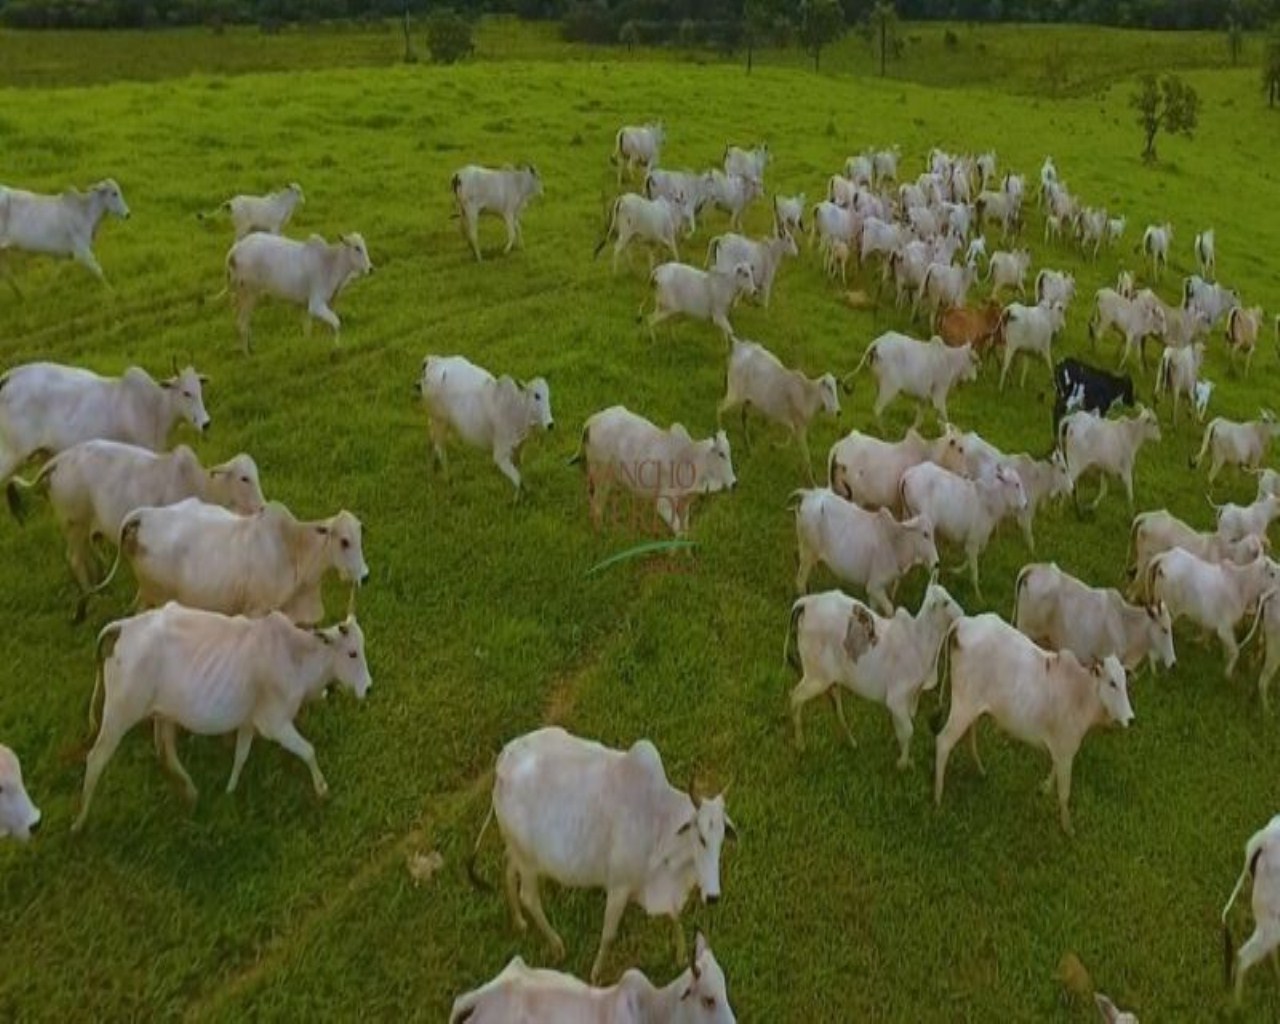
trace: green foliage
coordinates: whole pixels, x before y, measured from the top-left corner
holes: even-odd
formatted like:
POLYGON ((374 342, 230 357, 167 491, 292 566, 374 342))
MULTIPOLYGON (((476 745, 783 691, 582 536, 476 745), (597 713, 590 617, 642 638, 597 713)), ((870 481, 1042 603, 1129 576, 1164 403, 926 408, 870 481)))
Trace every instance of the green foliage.
POLYGON ((1153 162, 1157 157, 1155 142, 1159 131, 1192 137, 1198 122, 1199 97, 1194 88, 1177 75, 1168 73, 1159 79, 1153 72, 1142 76, 1138 87, 1130 96, 1130 106, 1138 112, 1137 122, 1144 132, 1143 159, 1153 162))
POLYGON ((1056 98, 1062 93, 1069 79, 1070 58, 1063 50, 1061 46, 1055 41, 1045 52, 1044 59, 1043 78, 1049 94, 1056 98))
POLYGON ((897 10, 892 0, 878 0, 868 14, 866 33, 878 57, 879 75, 884 76, 887 71, 887 62, 890 57, 899 57, 905 45, 901 35, 901 26, 897 10))
POLYGON ((1280 22, 1270 30, 1263 53, 1262 74, 1262 82, 1264 90, 1268 95, 1268 107, 1274 107, 1280 98, 1280 22))
POLYGON ((471 55, 475 48, 472 36, 472 25, 468 20, 448 8, 434 10, 427 18, 427 45, 433 62, 440 64, 453 64, 471 55))
POLYGON ((818 70, 822 50, 838 39, 844 33, 846 28, 843 10, 837 0, 802 0, 799 10, 799 38, 806 52, 812 55, 814 70, 818 70))

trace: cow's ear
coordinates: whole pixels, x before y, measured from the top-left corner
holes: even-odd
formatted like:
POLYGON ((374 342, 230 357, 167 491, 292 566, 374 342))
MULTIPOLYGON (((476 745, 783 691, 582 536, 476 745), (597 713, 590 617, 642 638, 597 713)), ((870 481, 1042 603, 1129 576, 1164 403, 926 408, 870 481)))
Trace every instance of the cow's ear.
POLYGON ((171 390, 174 385, 174 381, 170 380, 162 380, 157 382, 161 388, 167 390, 171 390))
POLYGON ((203 374, 198 374, 197 377, 198 380, 202 386, 207 384, 210 382, 210 378, 203 374))
POLYGON ((313 628, 311 631, 313 636, 314 636, 325 644, 329 645, 333 642, 325 630, 318 628, 313 628))
POLYGON ((1095 993, 1095 1003, 1104 1020, 1112 1024, 1118 1019, 1119 1013, 1118 1009, 1107 996, 1100 993, 1095 993))
POLYGON ((736 842, 739 838, 737 828, 726 812, 724 820, 725 824, 725 840, 736 842))
POLYGON ((677 829, 675 834, 678 836, 684 836, 695 824, 696 818, 691 818, 677 829))
POLYGON ((314 528, 316 533, 322 536, 328 536, 330 532, 328 526, 324 525, 319 525, 314 528))

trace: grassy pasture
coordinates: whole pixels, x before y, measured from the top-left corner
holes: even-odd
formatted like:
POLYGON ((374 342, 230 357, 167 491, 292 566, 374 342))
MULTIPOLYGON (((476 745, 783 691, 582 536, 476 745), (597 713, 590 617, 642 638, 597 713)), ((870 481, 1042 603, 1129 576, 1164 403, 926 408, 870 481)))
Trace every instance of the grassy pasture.
MULTIPOLYGON (((348 507, 363 517, 373 584, 360 597, 375 685, 363 707, 339 695, 302 716, 334 792, 320 807, 297 761, 259 742, 235 798, 222 796, 231 745, 187 739, 181 749, 203 798, 188 812, 160 772, 143 729, 124 743, 105 775, 84 837, 67 833, 78 801, 94 632, 127 605, 128 586, 117 586, 80 629, 68 624, 74 592, 49 518, 0 525, 0 600, 9 683, 0 689, 0 737, 19 751, 46 829, 30 848, 0 847, 0 1017, 7 1019, 444 1019, 454 994, 494 975, 513 953, 545 964, 542 941, 513 933, 500 895, 473 892, 461 869, 486 809, 491 761, 506 739, 551 720, 617 745, 652 736, 674 780, 733 786, 729 803, 743 840, 724 857, 725 900, 685 919, 708 930, 744 1021, 1090 1020, 1093 1010, 1062 1010, 1050 974, 1064 950, 1078 951, 1103 989, 1150 1020, 1202 1021, 1223 1015, 1217 914, 1239 870, 1242 841, 1276 810, 1277 725, 1258 714, 1250 666, 1224 684, 1218 654, 1180 630, 1178 671, 1131 687, 1138 721, 1128 734, 1093 735, 1076 761, 1075 840, 1060 835, 1052 801, 1036 793, 1046 758, 984 729, 985 780, 956 752, 942 811, 933 810, 926 699, 911 773, 894 772, 895 740, 883 710, 847 701, 859 747, 849 751, 826 708, 810 707, 805 754, 792 746, 785 696, 796 678, 779 658, 791 598, 794 540, 785 498, 802 480, 796 453, 758 426, 750 454, 732 427, 739 491, 698 507, 692 573, 637 562, 585 579, 589 566, 641 538, 626 530, 590 531, 582 477, 565 465, 585 416, 614 401, 704 435, 722 391, 724 346, 709 327, 676 323, 651 344, 633 325, 645 284, 590 260, 613 177, 605 158, 618 123, 661 114, 669 125, 671 166, 714 164, 726 139, 770 139, 770 187, 816 196, 827 173, 865 144, 899 142, 913 161, 931 146, 998 150, 1003 164, 1032 174, 1049 151, 1075 192, 1131 218, 1127 243, 1092 266, 1030 234, 1036 264, 1074 269, 1082 288, 1061 353, 1087 351, 1087 297, 1126 263, 1142 223, 1175 221, 1175 267, 1159 287, 1172 300, 1198 227, 1217 226, 1220 277, 1273 308, 1280 226, 1263 197, 1275 188, 1275 123, 1256 98, 1253 70, 1193 72, 1206 104, 1199 139, 1163 142, 1161 167, 1142 167, 1123 86, 1052 104, 986 89, 947 89, 763 67, 749 79, 732 66, 529 59, 456 68, 346 69, 5 92, 5 180, 49 190, 111 174, 123 184, 134 218, 105 226, 96 250, 116 290, 104 293, 76 266, 14 261, 27 299, 0 290, 5 366, 44 357, 115 372, 134 362, 158 372, 188 352, 208 375, 213 433, 195 445, 209 463, 247 449, 259 460, 267 493, 309 517, 348 507), (228 231, 194 218, 231 190, 261 190, 295 178, 307 189, 293 233, 363 231, 378 271, 343 295, 341 348, 278 305, 259 308, 254 357, 243 357, 218 291, 228 231), (483 454, 455 451, 450 482, 429 474, 425 430, 410 389, 424 353, 460 352, 497 370, 549 377, 559 429, 526 450, 529 500, 512 508, 509 488, 483 454), (449 173, 467 161, 533 160, 547 192, 525 215, 526 251, 476 266, 450 219, 449 173), (404 866, 408 853, 435 848, 446 857, 443 873, 416 889, 404 866)), ((811 371, 852 368, 872 336, 905 320, 893 311, 851 313, 808 254, 783 268, 771 311, 740 308, 736 328, 811 371)), ((1130 516, 1115 493, 1094 517, 1052 510, 1037 524, 1038 554, 1096 583, 1120 583, 1130 516)), ((1033 366, 1027 390, 998 395, 992 372, 952 398, 953 419, 1011 451, 1049 448, 1048 373, 1033 366)), ((1137 502, 1209 524, 1202 477, 1186 469, 1198 430, 1167 431, 1139 461, 1137 502)), ((1244 419, 1273 399, 1277 357, 1268 343, 1247 382, 1231 377, 1218 339, 1206 360, 1217 413, 1244 419)), ((566 970, 588 971, 604 909, 601 895, 546 891, 548 913, 570 947, 566 970)), ((634 963, 663 981, 672 974, 668 927, 629 911, 609 965, 613 974, 634 963)), ((1029 557, 1012 529, 982 559, 987 607, 1008 614, 1014 575, 1029 557)), ((861 378, 839 424, 822 421, 810 437, 815 456, 851 426, 869 428, 870 385, 861 378)), ((1250 979, 1247 1018, 1277 1019, 1280 991, 1265 968, 1250 979)), ((479 866, 499 881, 498 844, 490 837, 479 866)), ((1232 479, 1214 496, 1245 501, 1251 481, 1232 479)), ((695 259, 724 219, 712 217, 686 254, 695 259)), ((951 591, 969 611, 981 610, 964 579, 951 591)), ((904 405, 887 416, 893 434, 912 418, 904 405)), ((900 596, 914 608, 923 585, 916 577, 900 596)), ((492 256, 501 232, 491 221, 483 234, 492 256)))

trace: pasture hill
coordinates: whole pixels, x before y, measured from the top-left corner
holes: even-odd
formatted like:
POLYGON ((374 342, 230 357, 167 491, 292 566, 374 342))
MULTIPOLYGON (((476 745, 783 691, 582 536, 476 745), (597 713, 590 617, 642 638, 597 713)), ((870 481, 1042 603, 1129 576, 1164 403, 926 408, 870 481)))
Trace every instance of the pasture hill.
MULTIPOLYGON (((644 538, 624 523, 592 530, 582 473, 566 465, 588 415, 616 403, 706 437, 724 388, 726 342, 708 325, 672 320, 650 341, 634 320, 648 293, 641 254, 624 273, 591 258, 615 184, 608 158, 619 125, 664 118, 670 167, 715 166, 728 142, 769 142, 768 190, 817 198, 849 154, 897 143, 913 176, 930 149, 997 153, 1001 168, 1034 176, 1047 153, 1080 199, 1128 218, 1128 234, 1092 262, 1067 242, 1044 244, 1042 215, 1032 209, 1023 235, 1034 265, 1074 271, 1079 292, 1055 352, 1113 364, 1114 338, 1091 348, 1086 329, 1094 292, 1127 267, 1175 303, 1197 230, 1216 228, 1218 277, 1251 304, 1277 308, 1276 126, 1251 67, 1217 67, 1222 39, 1051 29, 960 30, 961 50, 949 56, 931 28, 888 81, 866 76, 867 53, 849 41, 814 75, 798 54, 774 55, 748 77, 736 62, 564 47, 541 32, 496 24, 482 31, 478 59, 453 68, 395 64, 396 37, 209 35, 0 37, 4 182, 50 193, 114 176, 133 216, 106 224, 94 245, 111 290, 71 263, 11 258, 24 298, 0 288, 4 367, 45 359, 116 373, 135 363, 159 374, 187 357, 206 375, 210 434, 176 433, 210 464, 252 452, 266 493, 310 520, 347 508, 362 518, 371 579, 358 598, 374 685, 362 705, 338 694, 301 714, 332 790, 320 804, 296 758, 260 742, 233 797, 221 793, 233 747, 214 738, 183 738, 181 754, 203 795, 189 810, 158 768, 145 727, 128 736, 103 778, 86 831, 74 839, 97 630, 129 607, 129 581, 117 582, 78 628, 68 623, 77 596, 48 513, 0 525, 0 598, 8 679, 0 691, 0 741, 16 749, 45 824, 33 843, 0 847, 0 1017, 8 1020, 446 1019, 454 997, 494 976, 514 954, 547 966, 550 952, 535 932, 515 933, 501 895, 473 890, 462 869, 488 808, 494 758, 507 740, 552 721, 616 747, 652 738, 673 781, 726 797, 741 839, 725 849, 721 903, 685 912, 710 937, 739 1020, 772 1022, 1090 1020, 1092 1005, 1063 1005, 1052 973, 1065 951, 1078 954, 1101 989, 1146 1020, 1199 1022, 1227 1017, 1218 915, 1240 871, 1245 840, 1276 812, 1280 724, 1260 711, 1251 657, 1225 682, 1220 650, 1180 624, 1176 670, 1131 678, 1134 726, 1091 735, 1075 763, 1074 839, 1060 832, 1052 799, 1039 794, 1045 755, 983 728, 984 778, 963 747, 951 761, 945 801, 934 809, 928 716, 943 700, 925 695, 909 771, 896 771, 897 746, 884 709, 848 698, 855 751, 820 705, 809 708, 805 751, 793 743, 786 696, 798 677, 779 657, 794 592, 795 533, 787 497, 805 481, 796 450, 757 420, 750 450, 729 423, 738 489, 699 502, 680 573, 658 557, 587 570, 644 538), (255 354, 243 355, 220 290, 230 227, 195 217, 234 192, 263 192, 296 180, 306 189, 289 234, 362 232, 377 271, 341 295, 342 340, 302 332, 298 310, 265 301, 254 318, 255 354), (529 443, 521 466, 530 492, 517 504, 486 453, 453 448, 449 480, 431 471, 425 419, 412 391, 425 355, 459 353, 499 373, 548 379, 558 429, 529 443), (500 256, 500 226, 482 225, 486 261, 476 263, 451 216, 450 175, 465 163, 536 164, 546 191, 523 215, 525 248, 500 256), (1204 101, 1195 140, 1161 139, 1159 164, 1143 164, 1129 74, 1153 65, 1181 67, 1204 101), (1133 250, 1146 223, 1174 223, 1172 265, 1156 282, 1133 250), (1042 55, 1055 43, 1078 55, 1063 99, 1041 93, 1042 55), (419 886, 405 862, 436 849, 445 866, 419 886)), ((853 311, 806 243, 780 272, 769 311, 744 303, 731 315, 736 330, 808 372, 847 373, 884 329, 921 330, 890 303, 853 311)), ((1016 529, 1003 528, 982 558, 983 603, 961 575, 942 580, 966 611, 1008 613, 1019 568, 1044 559, 1094 584, 1123 586, 1131 512, 1116 488, 1094 514, 1045 511, 1030 555, 1016 529)), ((1049 371, 1033 363, 1026 386, 999 393, 990 367, 950 400, 952 420, 1011 452, 1051 448, 1049 371)), ((1164 508, 1210 529, 1204 472, 1187 468, 1202 431, 1160 404, 1163 439, 1138 457, 1136 509, 1164 508)), ((1269 342, 1246 377, 1230 370, 1220 331, 1209 340, 1204 374, 1216 382, 1209 413, 1244 420, 1273 404, 1280 366, 1269 342)), ((585 977, 598 944, 603 894, 544 887, 546 911, 569 948, 563 969, 585 977)), ((637 965, 661 984, 676 976, 669 926, 629 911, 604 975, 637 965)), ((839 421, 819 419, 809 437, 815 461, 850 427, 877 433, 866 375, 856 379, 839 421)), ((1280 1020, 1280 988, 1264 969, 1249 975, 1242 1018, 1280 1020)), ((680 252, 697 263, 726 218, 710 212, 680 252)), ((1256 481, 1228 472, 1211 491, 1214 501, 1249 501, 1256 481)), ((886 413, 883 436, 900 437, 914 412, 903 402, 886 413)), ((477 866, 499 881, 500 847, 490 834, 477 866)), ((926 583, 917 571, 896 596, 914 610, 926 583)), ((765 202, 747 213, 750 234, 770 229, 765 202)), ((1154 373, 1135 374, 1139 398, 1151 402, 1154 373)), ((848 287, 874 292, 877 271, 865 270, 848 287)), ((1236 937, 1253 926, 1238 906, 1236 937)))

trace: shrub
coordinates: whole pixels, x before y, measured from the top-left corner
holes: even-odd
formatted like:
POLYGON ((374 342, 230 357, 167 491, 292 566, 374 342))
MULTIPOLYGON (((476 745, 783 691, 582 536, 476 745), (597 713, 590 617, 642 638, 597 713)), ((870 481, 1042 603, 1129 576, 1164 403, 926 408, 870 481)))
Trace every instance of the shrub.
POLYGON ((474 50, 471 25, 468 21, 449 9, 441 9, 432 12, 427 19, 427 44, 433 63, 452 64, 470 55, 474 50))

